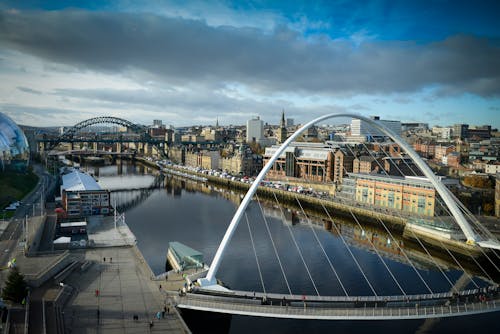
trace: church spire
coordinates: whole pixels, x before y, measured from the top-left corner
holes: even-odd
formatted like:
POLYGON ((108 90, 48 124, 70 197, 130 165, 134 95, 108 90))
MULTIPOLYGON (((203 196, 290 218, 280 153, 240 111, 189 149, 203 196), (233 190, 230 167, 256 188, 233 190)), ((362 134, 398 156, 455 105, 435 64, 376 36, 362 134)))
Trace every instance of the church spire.
POLYGON ((286 127, 286 125, 284 113, 284 109, 282 109, 282 113, 280 125, 279 129, 277 129, 277 138, 279 143, 282 143, 287 139, 288 135, 286 127))

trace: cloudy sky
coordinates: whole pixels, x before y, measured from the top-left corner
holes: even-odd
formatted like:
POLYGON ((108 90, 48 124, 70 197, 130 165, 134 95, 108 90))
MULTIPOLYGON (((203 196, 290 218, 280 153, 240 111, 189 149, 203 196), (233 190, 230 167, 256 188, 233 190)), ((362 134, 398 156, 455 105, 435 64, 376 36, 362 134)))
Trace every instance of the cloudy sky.
POLYGON ((282 110, 299 124, 326 113, 348 111, 404 121, 417 121, 443 125, 463 122, 471 124, 490 124, 500 128, 500 26, 498 22, 499 2, 495 1, 296 1, 136 1, 126 0, 94 1, 13 1, 0 2, 0 112, 6 113, 19 123, 30 125, 70 125, 95 116, 110 115, 149 125, 154 118, 176 126, 196 124, 214 124, 217 117, 221 124, 242 124, 252 116, 259 115, 266 122, 277 125, 282 110))

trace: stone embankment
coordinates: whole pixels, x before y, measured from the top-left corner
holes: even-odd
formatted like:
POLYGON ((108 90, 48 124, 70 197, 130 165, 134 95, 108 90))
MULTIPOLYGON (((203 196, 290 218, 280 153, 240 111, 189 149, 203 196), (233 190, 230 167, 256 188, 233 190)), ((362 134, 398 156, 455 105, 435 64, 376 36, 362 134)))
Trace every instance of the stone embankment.
MULTIPOLYGON (((452 251, 460 256, 464 256, 468 258, 471 255, 480 256, 482 253, 478 246, 467 245, 463 240, 455 240, 443 238, 430 232, 422 233, 418 230, 407 231, 409 225, 409 216, 405 215, 401 212, 382 208, 378 209, 370 206, 363 206, 359 203, 351 202, 341 199, 332 197, 322 198, 312 196, 270 187, 260 186, 257 191, 257 196, 262 199, 270 201, 274 203, 278 200, 280 204, 291 206, 299 210, 304 210, 306 214, 310 214, 323 219, 326 224, 331 224, 331 217, 325 211, 335 214, 335 217, 340 217, 351 219, 355 216, 358 221, 367 224, 380 228, 380 219, 390 229, 398 232, 407 239, 416 240, 415 235, 428 246, 442 252, 443 244, 452 251), (300 201, 302 208, 297 202, 300 201)), ((239 192, 246 193, 252 184, 197 172, 172 166, 161 167, 163 168, 190 174, 194 176, 206 178, 208 183, 239 192)), ((145 159, 137 158, 138 161, 147 165, 153 168, 161 169, 156 163, 145 159)))

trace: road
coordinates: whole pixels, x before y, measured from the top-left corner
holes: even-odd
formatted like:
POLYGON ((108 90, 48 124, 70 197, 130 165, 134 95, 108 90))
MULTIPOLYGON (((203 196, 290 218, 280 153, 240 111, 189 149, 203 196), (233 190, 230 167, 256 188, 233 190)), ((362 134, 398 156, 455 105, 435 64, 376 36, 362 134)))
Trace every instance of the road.
MULTIPOLYGON (((0 237, 0 268, 5 268, 19 242, 24 239, 22 235, 24 231, 23 227, 26 216, 40 215, 42 209, 41 204, 42 196, 53 191, 56 183, 53 177, 39 164, 35 164, 33 167, 34 172, 38 175, 39 181, 34 190, 23 199, 22 203, 16 211, 14 215, 10 220, 8 225, 0 237)), ((45 198, 43 198, 43 202, 45 203, 45 198)))

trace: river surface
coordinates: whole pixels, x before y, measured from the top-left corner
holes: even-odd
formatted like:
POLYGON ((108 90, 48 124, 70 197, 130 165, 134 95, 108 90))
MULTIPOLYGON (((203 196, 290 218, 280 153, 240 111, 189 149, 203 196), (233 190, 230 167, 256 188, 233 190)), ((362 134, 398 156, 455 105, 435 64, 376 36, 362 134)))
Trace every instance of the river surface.
MULTIPOLYGON (((409 294, 428 293, 416 270, 434 291, 450 291, 450 282, 421 249, 413 248, 403 240, 394 240, 384 231, 358 226, 355 221, 329 226, 330 230, 324 228, 325 221, 311 217, 312 224, 308 224, 308 216, 297 210, 284 208, 276 203, 263 203, 253 202, 247 211, 248 223, 246 219, 242 220, 228 248, 216 277, 233 289, 250 291, 262 291, 314 295, 318 292, 322 295, 344 295, 344 289, 350 295, 373 295, 372 288, 380 295, 409 294), (409 264, 402 252, 411 259, 413 266, 409 264), (255 252, 250 238, 249 227, 253 237, 255 252), (259 274, 256 257, 261 270, 262 281, 259 274), (396 283, 386 267, 395 275, 396 283), (377 251, 373 250, 372 243, 376 245, 377 251), (356 264, 357 260, 363 273, 356 264)), ((169 176, 160 179, 156 170, 124 162, 118 166, 86 167, 99 181, 101 187, 111 189, 130 189, 112 193, 112 202, 125 211, 127 223, 138 240, 138 246, 154 272, 158 274, 165 271, 165 261, 169 241, 179 241, 203 253, 205 262, 210 263, 242 196, 236 193, 169 176), (156 183, 160 188, 138 190, 156 183)), ((484 333, 500 332, 500 327, 495 318, 498 314, 428 321, 346 321, 321 321, 283 320, 237 316, 225 320, 228 324, 224 330, 233 333, 253 333, 258 330, 267 333, 315 333, 324 332, 347 333, 383 332, 414 333, 433 333, 473 331, 482 329, 484 333)), ((454 283, 464 274, 455 264, 439 260, 448 278, 454 283)), ((220 333, 222 328, 213 321, 202 327, 209 333, 220 333)), ((474 281, 481 286, 486 283, 479 277, 474 277, 474 281)), ((473 284, 469 283, 461 289, 474 288, 473 284)))

